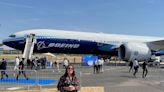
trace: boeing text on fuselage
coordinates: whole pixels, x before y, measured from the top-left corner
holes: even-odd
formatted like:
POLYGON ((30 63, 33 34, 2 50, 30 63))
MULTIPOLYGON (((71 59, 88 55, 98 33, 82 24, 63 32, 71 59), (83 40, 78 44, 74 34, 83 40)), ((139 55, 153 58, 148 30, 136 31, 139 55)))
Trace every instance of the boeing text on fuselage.
POLYGON ((69 48, 70 49, 75 48, 79 48, 80 44, 75 44, 61 43, 50 43, 46 46, 44 41, 39 41, 37 44, 37 49, 40 50, 42 49, 55 47, 58 48, 69 48))

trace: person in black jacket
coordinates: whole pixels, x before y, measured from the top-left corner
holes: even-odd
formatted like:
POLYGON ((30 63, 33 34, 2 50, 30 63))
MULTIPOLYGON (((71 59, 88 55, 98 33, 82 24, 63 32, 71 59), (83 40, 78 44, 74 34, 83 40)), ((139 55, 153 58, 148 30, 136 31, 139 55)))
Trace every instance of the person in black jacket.
POLYGON ((145 78, 146 77, 148 72, 147 66, 147 64, 148 66, 147 61, 144 61, 142 65, 143 71, 142 78, 145 78))
POLYGON ((132 69, 133 72, 133 63, 134 62, 130 61, 129 65, 130 69, 129 67, 129 73, 132 69))
POLYGON ((3 79, 3 75, 6 75, 6 78, 8 78, 8 74, 6 72, 7 67, 7 63, 5 59, 3 57, 2 62, 0 66, 1 66, 1 79, 3 79))
POLYGON ((19 72, 16 78, 17 81, 20 74, 23 74, 27 81, 28 79, 25 73, 24 68, 24 58, 22 58, 22 60, 19 64, 19 72))

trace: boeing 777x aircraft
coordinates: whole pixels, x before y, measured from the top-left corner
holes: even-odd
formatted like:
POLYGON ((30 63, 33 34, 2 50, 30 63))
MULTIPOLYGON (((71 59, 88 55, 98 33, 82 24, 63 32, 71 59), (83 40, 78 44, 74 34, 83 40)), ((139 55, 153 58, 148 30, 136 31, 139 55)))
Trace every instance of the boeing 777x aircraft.
POLYGON ((148 59, 151 57, 153 51, 157 51, 163 49, 164 49, 164 38, 156 37, 137 36, 127 35, 110 34, 100 33, 83 32, 69 31, 60 30, 40 29, 34 29, 30 30, 27 30, 15 33, 10 35, 9 38, 3 40, 3 44, 13 48, 18 49, 23 51, 24 49, 26 40, 25 40, 27 35, 31 34, 35 34, 36 44, 35 42, 34 48, 34 52, 47 53, 45 52, 58 53, 66 53, 81 54, 85 54, 114 55, 118 55, 120 59, 125 60, 131 60, 135 58, 139 60, 143 60, 148 59))

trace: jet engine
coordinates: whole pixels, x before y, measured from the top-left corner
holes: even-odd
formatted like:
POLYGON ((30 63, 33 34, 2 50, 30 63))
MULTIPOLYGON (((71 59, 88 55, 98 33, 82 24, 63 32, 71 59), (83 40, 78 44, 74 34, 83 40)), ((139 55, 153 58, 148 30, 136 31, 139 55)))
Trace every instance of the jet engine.
POLYGON ((118 52, 118 57, 122 60, 130 61, 135 59, 140 60, 145 60, 150 59, 151 55, 151 51, 148 46, 144 43, 126 43, 124 44, 123 44, 119 47, 118 52))

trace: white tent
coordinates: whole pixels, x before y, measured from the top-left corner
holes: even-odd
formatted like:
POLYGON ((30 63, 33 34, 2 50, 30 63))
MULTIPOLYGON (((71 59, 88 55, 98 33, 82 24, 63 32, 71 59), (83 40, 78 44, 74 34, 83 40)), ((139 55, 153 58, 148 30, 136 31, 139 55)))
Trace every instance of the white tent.
POLYGON ((43 53, 43 55, 50 56, 56 58, 56 55, 53 54, 48 52, 49 53, 43 53))

